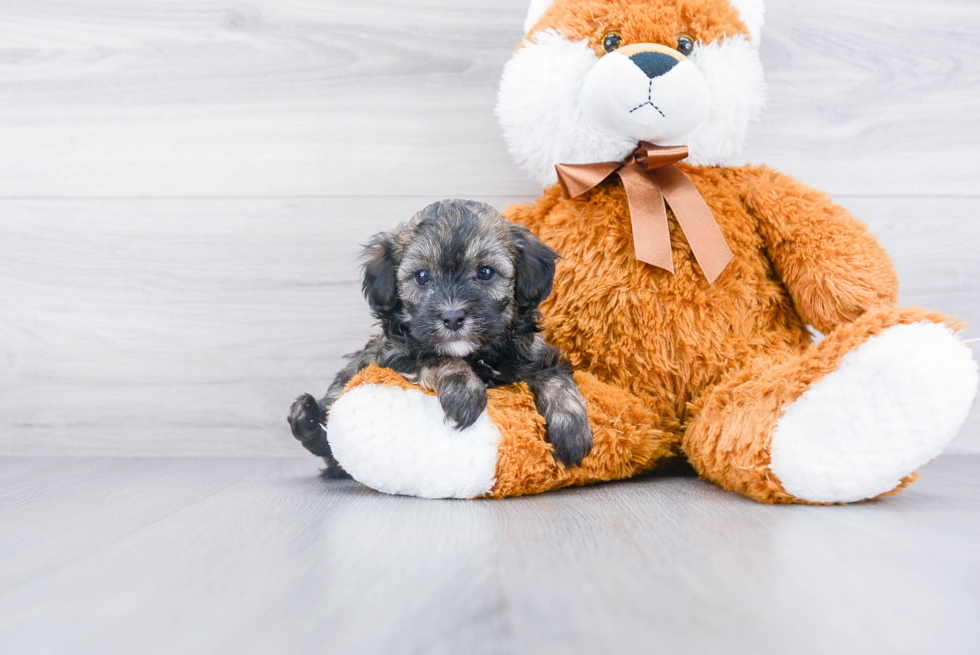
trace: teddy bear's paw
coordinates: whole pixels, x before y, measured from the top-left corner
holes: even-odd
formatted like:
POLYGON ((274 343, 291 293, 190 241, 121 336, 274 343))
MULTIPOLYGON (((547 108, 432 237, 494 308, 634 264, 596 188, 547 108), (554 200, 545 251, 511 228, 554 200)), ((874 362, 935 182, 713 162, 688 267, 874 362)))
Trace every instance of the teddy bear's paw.
POLYGON ((347 472, 359 482, 384 493, 433 498, 474 498, 489 492, 495 483, 497 453, 501 435, 484 410, 467 429, 458 430, 445 421, 445 414, 437 398, 417 390, 379 384, 363 384, 344 393, 331 407, 327 431, 333 454, 347 472))
POLYGON ((971 352, 946 325, 926 322, 894 326, 845 355, 837 369, 810 386, 784 413, 771 436, 770 467, 787 492, 801 500, 826 503, 853 502, 878 496, 900 487, 903 479, 940 454, 967 418, 976 393, 979 373, 971 352))

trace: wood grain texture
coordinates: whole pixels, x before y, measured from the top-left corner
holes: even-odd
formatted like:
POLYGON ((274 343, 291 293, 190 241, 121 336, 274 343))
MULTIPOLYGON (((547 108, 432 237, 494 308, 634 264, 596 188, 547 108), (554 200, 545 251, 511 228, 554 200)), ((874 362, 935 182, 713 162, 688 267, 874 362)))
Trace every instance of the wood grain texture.
POLYGON ((434 501, 380 495, 354 483, 319 480, 312 461, 159 460, 22 458, 0 460, 0 563, 0 644, 5 655, 205 653, 518 653, 672 652, 683 653, 974 653, 980 636, 980 549, 980 456, 946 457, 925 469, 921 481, 899 497, 845 507, 777 507, 758 505, 692 478, 652 478, 505 501, 434 501))
MULTIPOLYGON (((361 345, 371 325, 356 282, 356 245, 440 196, 475 197, 500 206, 538 193, 509 159, 493 115, 497 78, 519 37, 527 0, 228 1, 4 0, 0 5, 0 452, 20 456, 0 459, 0 653, 356 653, 671 652, 738 653, 916 652, 973 653, 980 642, 980 457, 947 455, 925 469, 920 482, 900 497, 844 508, 763 507, 691 478, 648 479, 501 502, 438 502, 383 496, 352 483, 327 482, 287 433, 285 411, 298 392, 323 392, 345 353, 361 345), (34 458, 30 454, 113 455, 103 458, 34 458)), ((769 163, 831 193, 869 223, 893 255, 902 278, 902 299, 970 319, 969 339, 980 338, 980 198, 976 183, 980 162, 980 5, 974 0, 771 0, 762 53, 770 84, 769 109, 750 135, 747 160, 769 163)), ((976 411, 951 451, 980 453, 980 412, 976 411)))
MULTIPOLYGON (((214 455, 294 456, 302 453, 289 434, 284 418, 290 402, 302 392, 323 393, 342 363, 341 356, 364 345, 372 324, 359 290, 356 254, 370 235, 406 219, 434 198, 403 198, 0 201, 0 373, 0 452, 44 454, 214 455)), ((966 338, 980 338, 980 262, 964 244, 980 242, 980 199, 918 199, 890 200, 839 198, 869 223, 893 254, 903 282, 902 301, 952 313, 972 322, 966 338)), ((953 449, 958 452, 980 452, 980 426, 976 414, 953 449)), ((500 208, 514 198, 484 197, 500 208)))
MULTIPOLYGON (((525 0, 312 2, 191 0, 151 4, 110 0, 8 0, 0 5, 0 357, 0 453, 290 456, 298 453, 282 421, 288 402, 301 391, 323 392, 344 353, 361 346, 370 324, 356 285, 355 245, 440 196, 478 197, 501 205, 536 195, 535 186, 515 169, 504 149, 492 111, 498 75, 519 37, 525 0)), ((903 280, 903 301, 943 310, 980 324, 976 177, 980 162, 978 53, 980 5, 971 1, 771 0, 762 53, 771 83, 769 110, 750 138, 748 159, 768 162, 830 191, 872 225, 895 257, 903 280)), ((980 453, 980 418, 976 412, 953 450, 980 453)))
MULTIPOLYGON (((0 13, 0 197, 109 197, 357 195, 531 195, 538 190, 510 161, 492 113, 499 73, 520 38, 526 0, 307 2, 295 0, 204 0, 138 4, 122 0, 5 0, 0 13)), ((762 54, 770 82, 769 109, 749 137, 748 161, 770 163, 833 193, 854 195, 976 195, 980 156, 980 32, 980 4, 966 0, 770 0, 762 54)))
POLYGON ((4 527, 0 534, 0 593, 5 593, 77 561, 248 477, 266 466, 261 459, 227 460, 216 466, 207 460, 188 460, 180 465, 178 476, 166 475, 172 466, 150 458, 121 461, 99 459, 85 460, 36 458, 0 458, 0 522, 4 527))
POLYGON ((977 195, 980 170, 980 70, 973 63, 980 59, 980 4, 973 1, 872 0, 850 1, 766 0, 768 25, 763 36, 762 56, 770 86, 768 108, 750 135, 749 160, 773 165, 813 185, 839 195, 945 196, 977 195))

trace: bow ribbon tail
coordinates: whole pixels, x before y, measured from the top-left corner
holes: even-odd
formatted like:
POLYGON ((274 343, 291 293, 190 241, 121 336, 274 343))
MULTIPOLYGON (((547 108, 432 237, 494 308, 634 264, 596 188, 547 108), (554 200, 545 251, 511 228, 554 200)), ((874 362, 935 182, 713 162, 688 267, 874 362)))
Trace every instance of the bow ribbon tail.
POLYGON ((637 163, 632 163, 616 171, 623 183, 627 196, 634 240, 636 259, 673 273, 674 271, 669 226, 660 182, 637 163))
POLYGON ((598 185, 620 168, 621 164, 614 162, 603 162, 592 164, 559 164, 555 166, 564 199, 569 199, 578 197, 598 185))
MULTIPOLYGON (((710 209, 695 185, 678 167, 671 165, 649 172, 650 176, 658 180, 663 195, 672 210, 690 245, 694 255, 709 283, 713 283, 721 274, 734 257, 710 209)), ((630 202, 632 212, 632 198, 630 202)))

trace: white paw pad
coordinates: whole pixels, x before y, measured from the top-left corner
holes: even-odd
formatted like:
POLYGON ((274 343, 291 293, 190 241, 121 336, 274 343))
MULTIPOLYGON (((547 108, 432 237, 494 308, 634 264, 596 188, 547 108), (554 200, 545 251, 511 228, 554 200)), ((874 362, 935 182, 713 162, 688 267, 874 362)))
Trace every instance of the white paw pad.
POLYGON ((459 432, 444 422, 444 413, 437 398, 418 391, 380 385, 362 385, 345 394, 331 406, 328 422, 328 438, 334 455, 342 466, 359 482, 384 493, 433 498, 474 498, 489 492, 494 485, 500 433, 485 411, 470 428, 459 432))
POLYGON ((838 369, 813 384, 780 418, 771 438, 770 467, 787 492, 799 499, 815 502, 853 502, 874 497, 895 489, 902 479, 939 455, 960 429, 969 414, 978 387, 978 370, 971 351, 946 326, 926 322, 892 327, 843 357, 838 369))

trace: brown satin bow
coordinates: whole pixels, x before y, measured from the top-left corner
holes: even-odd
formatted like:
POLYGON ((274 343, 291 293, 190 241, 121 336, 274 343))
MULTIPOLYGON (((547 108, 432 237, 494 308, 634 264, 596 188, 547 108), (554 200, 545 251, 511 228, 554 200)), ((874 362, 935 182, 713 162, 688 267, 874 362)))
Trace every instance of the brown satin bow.
POLYGON ((564 197, 568 199, 580 196, 614 174, 620 176, 627 195, 637 259, 674 273, 665 201, 669 204, 690 245, 696 259, 710 284, 714 282, 732 259, 733 255, 710 209, 693 183, 675 164, 689 156, 687 146, 661 147, 642 141, 636 151, 624 162, 604 162, 589 164, 557 164, 556 169, 564 197))

